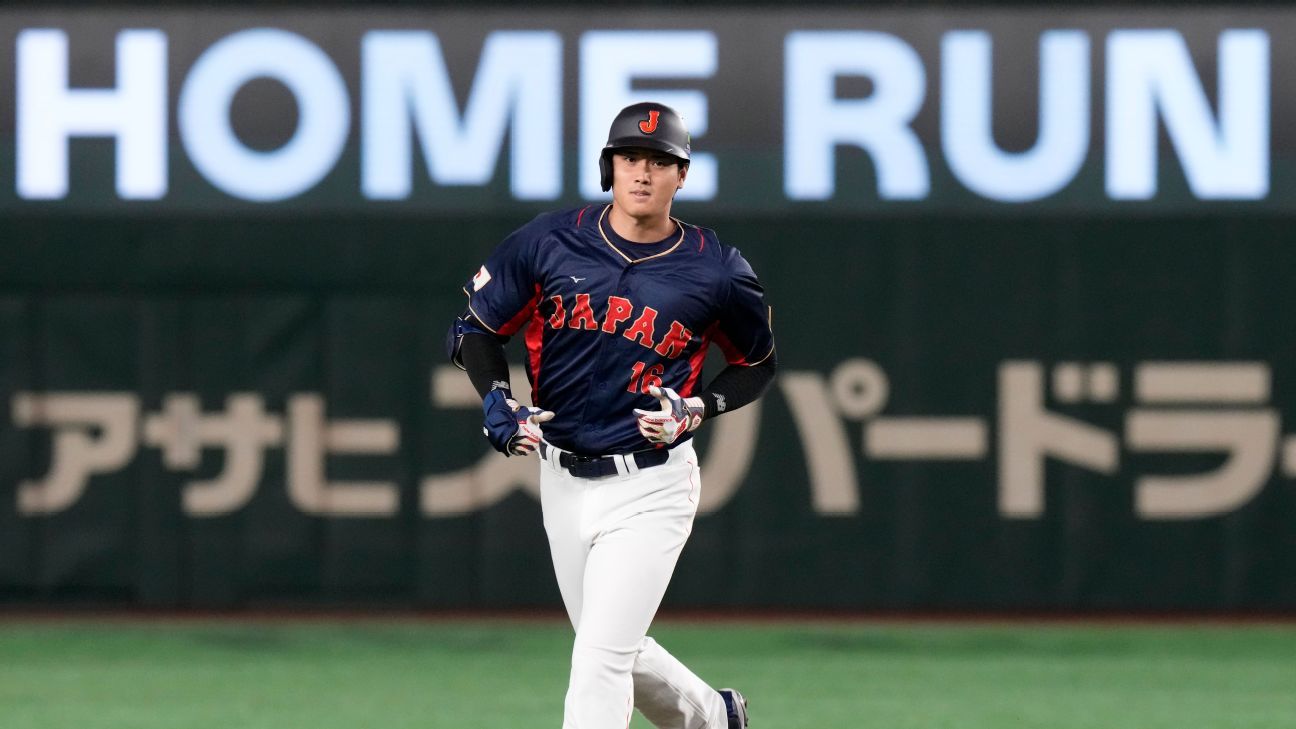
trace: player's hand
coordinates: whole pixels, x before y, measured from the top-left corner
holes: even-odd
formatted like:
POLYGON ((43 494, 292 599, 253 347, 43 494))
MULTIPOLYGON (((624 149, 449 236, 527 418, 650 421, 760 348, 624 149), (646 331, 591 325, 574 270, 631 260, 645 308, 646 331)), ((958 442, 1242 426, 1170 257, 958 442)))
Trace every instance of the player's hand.
POLYGON ((485 417, 483 432, 494 448, 506 455, 528 455, 536 450, 543 435, 540 425, 554 418, 553 412, 533 407, 524 407, 512 398, 509 390, 503 388, 490 391, 482 403, 485 417))
POLYGON ((634 409, 639 430, 648 441, 667 444, 673 443, 682 435, 697 428, 701 424, 705 410, 702 400, 696 397, 682 398, 671 388, 651 386, 648 393, 658 399, 661 409, 656 411, 634 409))
POLYGON ((543 435, 540 424, 551 420, 554 416, 553 412, 534 407, 527 406, 521 408, 518 412, 518 430, 508 444, 508 453, 512 455, 528 455, 536 450, 543 435))

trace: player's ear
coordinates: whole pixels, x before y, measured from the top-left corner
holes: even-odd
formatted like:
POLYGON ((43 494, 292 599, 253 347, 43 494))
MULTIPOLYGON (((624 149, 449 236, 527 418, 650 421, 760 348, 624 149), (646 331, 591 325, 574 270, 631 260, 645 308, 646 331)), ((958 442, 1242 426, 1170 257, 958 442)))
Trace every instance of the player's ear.
POLYGON ((677 186, 677 190, 682 189, 688 172, 688 164, 679 164, 679 180, 677 186))

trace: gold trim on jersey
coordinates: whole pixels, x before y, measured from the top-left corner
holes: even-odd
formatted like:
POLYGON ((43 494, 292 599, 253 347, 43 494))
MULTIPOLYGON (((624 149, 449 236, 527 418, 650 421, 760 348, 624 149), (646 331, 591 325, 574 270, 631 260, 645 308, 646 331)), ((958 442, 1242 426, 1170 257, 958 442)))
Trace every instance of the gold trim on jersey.
POLYGON ((755 366, 760 364, 767 360, 774 354, 775 348, 776 347, 772 346, 770 351, 763 357, 759 360, 752 362, 748 363, 748 366, 755 366))
POLYGON ((601 213, 597 222, 597 226, 601 236, 607 245, 611 248, 630 264, 635 264, 665 256, 677 249, 683 241, 685 236, 685 229, 683 223, 674 217, 669 218, 679 227, 679 237, 673 246, 666 250, 643 258, 633 259, 613 244, 603 229, 603 221, 613 205, 608 204, 601 213))
POLYGON ((477 312, 473 309, 471 300, 472 296, 466 288, 461 288, 469 299, 468 304, 468 309, 480 324, 494 334, 498 335, 498 331, 487 324, 477 312))

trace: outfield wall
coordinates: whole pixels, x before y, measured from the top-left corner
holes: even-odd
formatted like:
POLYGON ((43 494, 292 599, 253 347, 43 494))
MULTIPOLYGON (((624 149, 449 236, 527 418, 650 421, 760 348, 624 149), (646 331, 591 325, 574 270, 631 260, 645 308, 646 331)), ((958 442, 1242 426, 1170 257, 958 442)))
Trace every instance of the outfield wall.
POLYGON ((410 11, 357 12, 37 11, 0 13, 0 94, 13 108, 0 125, 0 602, 23 605, 90 604, 220 608, 285 603, 475 608, 558 605, 537 505, 535 463, 493 455, 478 433, 479 411, 464 376, 444 365, 442 332, 463 303, 460 287, 500 238, 544 208, 587 205, 585 147, 634 86, 686 108, 701 156, 675 212, 742 248, 766 285, 779 347, 780 378, 762 403, 710 422, 699 439, 705 477, 702 511, 667 600, 671 606, 879 609, 1288 610, 1296 609, 1296 440, 1287 421, 1296 416, 1292 149, 1290 101, 1273 91, 1295 70, 1293 14, 1283 10, 790 12, 769 8, 737 15, 708 9, 683 28, 667 14, 410 11), (624 50, 670 46, 669 72, 624 50))

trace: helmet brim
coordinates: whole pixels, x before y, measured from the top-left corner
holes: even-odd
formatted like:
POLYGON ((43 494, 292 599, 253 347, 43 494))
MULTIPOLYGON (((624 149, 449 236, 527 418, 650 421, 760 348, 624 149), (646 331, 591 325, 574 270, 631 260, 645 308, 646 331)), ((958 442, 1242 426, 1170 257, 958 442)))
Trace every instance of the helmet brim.
POLYGON ((662 140, 647 137, 637 136, 635 137, 624 137, 609 141, 604 148, 604 154, 617 149, 634 148, 644 148, 662 152, 671 155, 686 165, 689 161, 689 152, 662 140))

